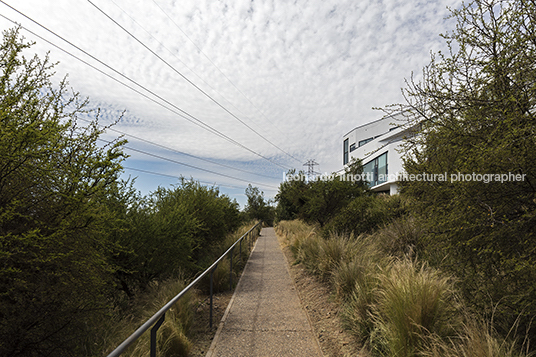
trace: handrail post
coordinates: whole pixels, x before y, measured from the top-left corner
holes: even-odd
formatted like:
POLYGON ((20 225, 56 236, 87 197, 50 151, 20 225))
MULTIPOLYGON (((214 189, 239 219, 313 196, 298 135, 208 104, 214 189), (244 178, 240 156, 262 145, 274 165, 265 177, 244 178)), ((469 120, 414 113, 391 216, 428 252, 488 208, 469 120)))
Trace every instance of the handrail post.
POLYGON ((232 281, 233 263, 233 256, 234 246, 231 250, 230 255, 230 268, 229 285, 229 290, 232 290, 232 281))
POLYGON ((165 312, 162 316, 155 324, 151 329, 150 334, 150 357, 156 357, 157 341, 157 331, 165 320, 165 312))
POLYGON ((211 270, 210 277, 210 312, 209 323, 209 327, 212 328, 213 322, 213 279, 214 271, 215 271, 217 267, 217 263, 216 266, 211 270))
POLYGON ((230 287, 232 290, 233 255, 235 246, 241 243, 242 239, 247 239, 250 247, 248 254, 251 252, 254 235, 260 233, 260 221, 238 240, 208 268, 206 269, 186 287, 168 302, 157 312, 146 321, 133 333, 111 352, 107 357, 118 357, 131 345, 146 332, 150 329, 150 357, 156 357, 157 343, 157 331, 164 321, 166 312, 188 291, 203 278, 210 274, 211 305, 210 314, 210 323, 212 326, 213 282, 213 275, 218 264, 227 257, 227 254, 231 253, 230 270, 230 287))

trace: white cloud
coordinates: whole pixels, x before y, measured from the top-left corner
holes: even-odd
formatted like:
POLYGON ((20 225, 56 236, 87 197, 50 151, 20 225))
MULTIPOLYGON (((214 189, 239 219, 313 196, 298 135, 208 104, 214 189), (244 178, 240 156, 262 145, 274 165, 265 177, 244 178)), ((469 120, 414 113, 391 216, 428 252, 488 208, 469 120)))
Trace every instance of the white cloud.
MULTIPOLYGON (((340 1, 300 0, 295 1, 155 0, 158 6, 153 1, 91 0, 98 6, 168 62, 241 119, 278 146, 304 161, 315 157, 321 171, 334 171, 341 167, 341 140, 343 135, 354 127, 379 118, 383 114, 370 109, 401 101, 400 89, 412 71, 418 73, 429 60, 429 51, 444 48, 439 33, 448 31, 454 25, 443 18, 449 14, 445 6, 458 6, 458 1, 450 0, 434 1, 378 0, 340 1), (170 53, 151 37, 147 31, 173 53, 170 53), (205 54, 219 67, 214 67, 205 54)), ((301 168, 301 163, 293 161, 252 132, 202 94, 113 23, 88 2, 63 0, 21 0, 8 3, 179 107, 246 146, 287 166, 301 168)), ((59 73, 69 73, 72 86, 105 110, 106 118, 112 118, 126 108, 126 115, 117 129, 196 155, 239 163, 255 162, 260 158, 247 151, 198 128, 187 121, 125 88, 65 54, 53 49, 50 57, 60 61, 59 73)), ((116 78, 120 77, 2 5, 2 13, 50 40, 72 51, 116 78)), ((266 162, 254 168, 275 174, 283 169, 266 162)), ((51 46, 38 40, 35 50, 43 52, 51 46)), ((212 177, 216 181, 238 184, 230 180, 212 177)), ((172 164, 158 163, 159 167, 173 168, 172 164)), ((1 21, 3 29, 11 26, 1 21)), ((267 183, 277 186, 276 179, 267 183)), ((185 173, 198 174, 184 169, 185 173)))

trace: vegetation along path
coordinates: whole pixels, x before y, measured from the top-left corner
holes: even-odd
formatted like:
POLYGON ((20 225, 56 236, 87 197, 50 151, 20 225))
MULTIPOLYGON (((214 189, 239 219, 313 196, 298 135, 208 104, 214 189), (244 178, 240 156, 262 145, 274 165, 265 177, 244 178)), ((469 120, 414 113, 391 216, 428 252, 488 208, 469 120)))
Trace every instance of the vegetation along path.
POLYGON ((264 228, 251 255, 236 289, 235 293, 221 322, 207 357, 224 356, 322 356, 320 350, 308 320, 288 271, 286 260, 281 250, 273 228, 264 228))

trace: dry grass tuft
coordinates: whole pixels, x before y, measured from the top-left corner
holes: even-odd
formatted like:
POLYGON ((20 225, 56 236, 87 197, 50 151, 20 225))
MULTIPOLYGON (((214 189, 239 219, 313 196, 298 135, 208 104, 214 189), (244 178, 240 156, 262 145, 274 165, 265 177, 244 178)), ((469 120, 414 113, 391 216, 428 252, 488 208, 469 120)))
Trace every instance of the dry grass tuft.
POLYGON ((425 348, 428 336, 438 336, 442 338, 452 337, 459 326, 460 307, 457 296, 450 279, 441 275, 438 271, 409 259, 403 259, 395 262, 379 275, 378 303, 375 307, 374 322, 381 335, 379 339, 379 345, 393 356, 407 357, 414 356, 425 348))
POLYGON ((520 350, 515 343, 499 339, 493 331, 491 325, 480 322, 472 315, 467 314, 450 277, 418 261, 414 253, 422 232, 411 218, 399 218, 371 235, 362 235, 358 237, 337 235, 332 234, 326 239, 315 233, 315 229, 299 221, 280 222, 276 229, 291 248, 298 262, 302 263, 310 270, 323 278, 329 277, 338 299, 344 304, 341 315, 343 324, 364 346, 361 355, 400 357, 530 357, 525 343, 520 350))

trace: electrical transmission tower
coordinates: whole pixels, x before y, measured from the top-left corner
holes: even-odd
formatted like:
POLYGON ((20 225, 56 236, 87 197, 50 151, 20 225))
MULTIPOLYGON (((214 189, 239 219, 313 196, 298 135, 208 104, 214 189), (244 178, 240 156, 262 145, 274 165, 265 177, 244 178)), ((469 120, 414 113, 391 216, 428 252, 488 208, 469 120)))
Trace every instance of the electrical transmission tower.
POLYGON ((307 172, 307 181, 310 181, 312 177, 315 177, 315 175, 319 174, 318 172, 314 171, 314 166, 319 165, 314 159, 310 159, 304 164, 302 165, 308 167, 307 172))

